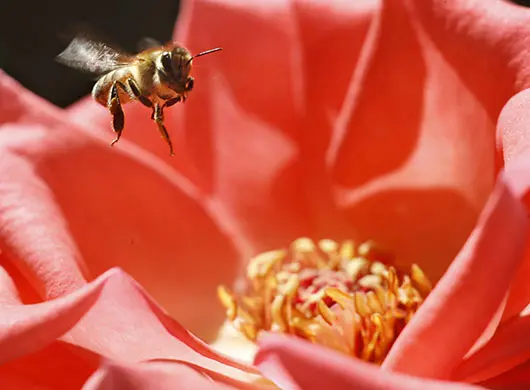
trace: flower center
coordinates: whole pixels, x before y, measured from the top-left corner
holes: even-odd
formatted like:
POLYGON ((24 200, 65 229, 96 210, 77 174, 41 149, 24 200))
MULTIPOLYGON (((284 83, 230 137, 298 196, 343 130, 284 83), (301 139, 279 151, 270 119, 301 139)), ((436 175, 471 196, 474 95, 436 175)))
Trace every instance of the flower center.
POLYGON ((392 256, 382 251, 371 240, 356 247, 352 241, 346 241, 340 244, 331 240, 321 240, 316 244, 308 238, 300 238, 292 243, 289 249, 262 253, 252 259, 247 268, 247 287, 243 293, 237 294, 222 285, 218 290, 218 295, 227 312, 227 317, 242 334, 252 341, 256 341, 261 331, 270 331, 291 334, 367 361, 379 364, 383 361, 394 341, 422 303, 431 290, 431 284, 419 267, 413 263, 408 273, 398 272, 392 265, 392 256))

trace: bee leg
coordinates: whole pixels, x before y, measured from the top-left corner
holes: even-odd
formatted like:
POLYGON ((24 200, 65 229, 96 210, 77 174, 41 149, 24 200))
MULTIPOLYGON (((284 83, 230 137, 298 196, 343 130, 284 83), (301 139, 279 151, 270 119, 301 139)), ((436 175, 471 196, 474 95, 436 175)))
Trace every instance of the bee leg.
POLYGON ((162 109, 166 107, 169 107, 175 104, 180 102, 182 100, 181 96, 178 96, 176 97, 165 101, 164 106, 163 104, 162 109))
POLYGON ((110 91, 108 103, 108 108, 110 112, 113 117, 112 125, 113 129, 116 134, 116 138, 111 142, 111 147, 120 139, 122 131, 124 127, 124 114, 119 98, 118 90, 118 86, 124 88, 123 84, 118 81, 115 81, 112 86, 110 91))
POLYGON ((139 87, 137 83, 134 79, 128 77, 127 82, 127 83, 130 89, 133 94, 141 103, 147 107, 151 108, 153 107, 153 103, 146 97, 142 94, 139 87))
POLYGON ((173 146, 171 140, 167 131, 164 124, 163 111, 163 106, 160 106, 157 102, 154 106, 152 118, 156 123, 161 134, 163 139, 165 140, 169 147, 170 151, 170 156, 174 156, 173 146))

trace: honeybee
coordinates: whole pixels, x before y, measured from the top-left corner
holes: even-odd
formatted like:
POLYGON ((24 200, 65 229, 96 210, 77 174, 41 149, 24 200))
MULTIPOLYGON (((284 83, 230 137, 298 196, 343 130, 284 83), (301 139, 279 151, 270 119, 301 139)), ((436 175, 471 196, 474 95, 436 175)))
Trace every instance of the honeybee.
POLYGON ((173 42, 163 45, 153 40, 143 41, 148 43, 146 49, 135 55, 129 54, 106 43, 80 35, 73 39, 67 47, 57 57, 57 61, 74 68, 96 74, 98 78, 92 90, 92 97, 100 104, 107 108, 112 116, 112 127, 117 136, 111 143, 112 147, 120 138, 124 127, 125 121, 122 105, 135 100, 152 109, 151 118, 157 125, 162 137, 169 146, 170 156, 174 155, 172 142, 164 124, 164 109, 180 102, 184 102, 194 86, 194 78, 190 75, 192 68, 192 62, 195 58, 222 50, 222 48, 215 48, 192 55, 185 47, 173 42))

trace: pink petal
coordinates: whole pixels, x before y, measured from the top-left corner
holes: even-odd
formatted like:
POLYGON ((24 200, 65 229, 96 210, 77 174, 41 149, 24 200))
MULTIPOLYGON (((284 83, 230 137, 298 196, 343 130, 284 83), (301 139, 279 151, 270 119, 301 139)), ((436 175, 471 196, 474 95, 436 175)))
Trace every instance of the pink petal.
POLYGON ((42 298, 29 282, 29 281, 20 271, 7 257, 4 253, 0 253, 0 266, 5 270, 0 273, 3 275, 0 281, 0 288, 2 291, 2 295, 0 301, 4 303, 18 303, 21 301, 27 304, 38 303, 42 302, 42 298))
POLYGON ((369 364, 356 359, 350 358, 319 346, 290 337, 275 335, 267 335, 260 343, 260 348, 256 357, 255 363, 265 375, 283 389, 302 389, 306 390, 327 388, 338 389, 374 390, 378 389, 385 390, 412 390, 416 389, 435 390, 479 389, 480 387, 449 382, 426 380, 405 375, 383 371, 374 365, 369 364))
POLYGON ((15 283, 8 270, 7 270, 2 266, 0 264, 0 307, 2 306, 15 305, 20 304, 21 301, 15 283))
MULTIPOLYGON (((530 91, 526 90, 519 93, 509 100, 500 114, 498 124, 498 131, 502 136, 503 155, 505 160, 506 167, 512 186, 529 210, 530 206, 530 197, 528 179, 530 168, 530 139, 529 135, 530 121, 530 91)), ((530 246, 527 246, 525 258, 513 283, 504 316, 507 319, 519 313, 530 301, 530 287, 527 276, 530 272, 530 246)))
POLYGON ((350 4, 342 2, 294 2, 285 1, 265 2, 259 5, 230 0, 196 2, 184 11, 176 35, 193 51, 218 45, 225 49, 210 66, 204 65, 196 73, 205 87, 196 90, 185 107, 181 128, 186 129, 186 145, 216 196, 235 218, 257 251, 279 246, 300 235, 339 237, 352 230, 333 204, 326 167, 326 150, 332 123, 345 93, 346 82, 351 76, 359 55, 359 51, 377 2, 363 1, 350 4), (253 30, 252 40, 241 39, 245 32, 253 30), (330 72, 327 64, 333 64, 334 72, 330 72), (270 75, 265 83, 262 75, 270 75))
POLYGON ((485 209, 477 226, 458 256, 417 313, 398 338, 383 364, 384 369, 394 370, 413 375, 434 378, 448 378, 453 370, 482 333, 496 312, 508 289, 522 259, 527 232, 527 219, 521 203, 512 193, 504 177, 500 176, 496 187, 485 209), (439 337, 442 328, 444 337, 439 337))
POLYGON ((108 362, 108 363, 97 371, 83 387, 83 390, 137 390, 192 389, 202 390, 213 389, 227 389, 234 388, 228 386, 213 382, 201 373, 185 365, 172 365, 171 370, 161 365, 151 364, 131 364, 127 365, 108 362))
POLYGON ((514 93, 528 86, 530 71, 528 59, 529 53, 526 40, 530 29, 530 15, 526 8, 516 5, 511 1, 480 0, 445 1, 428 0, 412 3, 423 27, 433 41, 440 49, 449 63, 457 70, 459 75, 483 104, 492 120, 496 120, 501 108, 514 93))
POLYGON ((306 189, 304 199, 306 200, 313 237, 351 238, 357 228, 357 221, 348 220, 336 204, 330 174, 330 159, 333 155, 333 130, 348 91, 350 81, 358 77, 359 65, 364 59, 364 45, 371 32, 381 5, 379 1, 368 0, 350 2, 338 1, 295 1, 292 7, 294 21, 300 43, 296 55, 296 61, 300 64, 304 93, 304 110, 301 114, 298 142, 302 161, 299 175, 305 178, 306 189))
POLYGON ((57 364, 70 354, 74 355, 70 365, 77 381, 86 379, 86 373, 98 363, 94 357, 100 355, 121 362, 133 362, 156 359, 173 359, 206 372, 213 378, 228 383, 239 383, 237 377, 247 379, 252 374, 258 374, 254 368, 233 361, 215 352, 173 320, 128 276, 116 268, 108 272, 78 290, 59 298, 35 305, 24 305, 20 303, 3 304, 0 308, 0 360, 4 362, 0 369, 0 380, 3 376, 13 379, 24 377, 25 369, 30 371, 26 376, 31 379, 30 383, 65 383, 52 379, 57 373, 57 364), (69 345, 57 342, 58 337, 69 345), (33 362, 30 366, 22 363, 33 362), (79 362, 75 357, 83 358, 79 362), (237 378, 232 380, 226 376, 237 378))
POLYGON ((508 165, 515 160, 521 159, 528 156, 530 151, 530 137, 527 130, 530 120, 530 115, 527 110, 530 106, 530 90, 527 89, 515 95, 507 102, 499 116, 498 125, 498 130, 502 135, 502 144, 505 163, 508 165))
POLYGON ((371 238, 392 249, 403 264, 419 263, 433 280, 439 279, 466 239, 494 184, 494 146, 495 128, 482 103, 461 79, 456 68, 446 61, 444 52, 430 40, 411 6, 415 2, 383 1, 381 9, 371 26, 361 53, 361 57, 336 124, 330 152, 330 163, 339 203, 353 223, 361 239, 371 238))
POLYGON ((295 139, 298 129, 298 113, 303 93, 296 59, 299 42, 289 1, 263 2, 257 7, 249 3, 227 0, 190 2, 182 11, 176 40, 183 41, 192 53, 217 46, 223 47, 223 52, 196 60, 194 74, 198 84, 184 106, 178 107, 167 114, 171 128, 182 129, 181 139, 188 153, 202 175, 205 190, 214 193, 238 223, 240 230, 253 244, 253 252, 284 244, 288 240, 301 234, 308 221, 304 202, 298 197, 303 190, 300 175, 300 160, 295 139), (242 38, 252 30, 252 40, 242 38), (265 74, 274 76, 264 79, 265 74))
POLYGON ((8 389, 64 389, 79 388, 97 366, 97 356, 84 350, 55 340, 70 329, 93 305, 108 282, 113 276, 114 272, 108 272, 91 283, 68 295, 42 303, 31 305, 24 305, 19 301, 9 276, 0 267, 0 294, 3 298, 0 304, 0 380, 0 387, 8 389), (68 371, 68 375, 61 374, 68 371))
POLYGON ((497 377, 488 380, 482 383, 482 385, 489 389, 500 390, 524 390, 529 388, 530 382, 530 361, 528 361, 497 377))
POLYGON ((73 327, 87 312, 95 303, 104 287, 112 277, 113 272, 108 272, 97 279, 92 283, 81 288, 66 296, 38 304, 32 305, 23 305, 19 303, 4 304, 0 305, 0 362, 6 362, 36 351, 49 344, 73 327))
POLYGON ((215 352, 166 314, 147 294, 136 282, 123 272, 116 272, 106 285, 99 299, 93 307, 62 339, 72 344, 119 362, 135 362, 154 359, 175 359, 185 361, 223 374, 237 376, 256 373, 255 369, 233 361, 215 352))
POLYGON ((98 367, 99 356, 91 354, 90 352, 59 341, 55 341, 44 348, 4 364, 0 368, 0 388, 4 389, 31 390, 62 390, 79 389, 98 367))
POLYGON ((513 319, 503 324, 497 331, 490 341, 482 348, 463 362, 454 373, 454 378, 468 382, 481 382, 493 377, 498 376, 523 363, 530 360, 530 316, 526 316, 513 319))
POLYGON ((194 332, 206 338, 213 336, 224 319, 224 313, 215 294, 217 284, 231 284, 239 269, 242 243, 221 208, 188 181, 157 159, 138 149, 133 154, 116 149, 66 120, 61 111, 24 90, 4 74, 0 79, 1 97, 0 112, 5 112, 4 119, 14 118, 18 122, 4 122, 0 132, 1 163, 0 168, 0 241, 6 257, 18 267, 42 296, 48 298, 62 295, 82 286, 87 278, 92 278, 115 266, 121 266, 150 291, 162 305, 194 332))

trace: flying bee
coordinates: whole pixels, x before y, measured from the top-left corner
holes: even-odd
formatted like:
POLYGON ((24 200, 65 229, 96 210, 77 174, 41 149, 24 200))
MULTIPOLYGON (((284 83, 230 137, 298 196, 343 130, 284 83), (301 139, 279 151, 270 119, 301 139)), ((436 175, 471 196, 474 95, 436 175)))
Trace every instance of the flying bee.
POLYGON ((151 118, 157 125, 162 137, 169 146, 170 155, 174 155, 172 142, 164 124, 164 109, 185 100, 194 86, 194 78, 190 75, 192 68, 192 62, 195 58, 222 50, 222 48, 216 48, 193 55, 184 47, 174 42, 163 45, 153 40, 149 40, 149 47, 135 55, 126 53, 105 43, 82 36, 78 36, 72 40, 66 49, 57 56, 57 61, 74 68, 96 74, 98 79, 92 90, 92 97, 100 104, 107 108, 112 116, 112 127, 117 136, 111 143, 111 147, 120 139, 125 123, 125 119, 122 105, 135 100, 152 109, 151 118))

